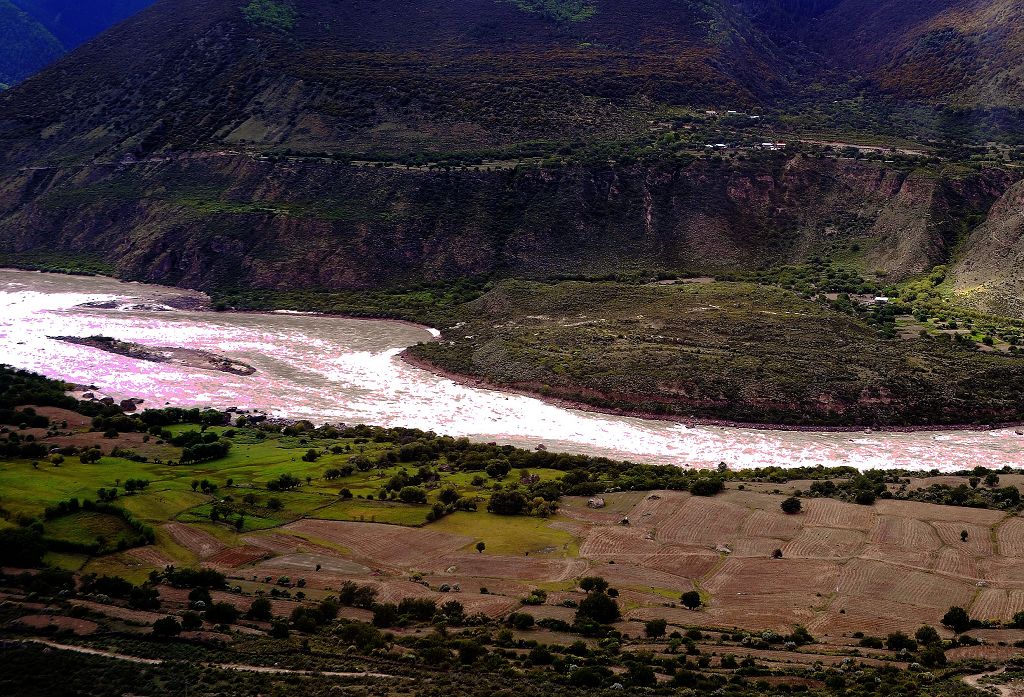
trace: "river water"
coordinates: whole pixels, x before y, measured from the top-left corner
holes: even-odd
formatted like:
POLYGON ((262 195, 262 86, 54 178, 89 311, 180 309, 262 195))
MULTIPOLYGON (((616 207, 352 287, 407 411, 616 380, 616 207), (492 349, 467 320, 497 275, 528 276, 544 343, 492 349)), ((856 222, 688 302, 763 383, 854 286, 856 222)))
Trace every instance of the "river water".
POLYGON ((432 339, 435 330, 407 323, 288 313, 217 313, 168 307, 204 297, 194 292, 101 278, 0 270, 0 362, 74 382, 96 385, 102 393, 116 398, 141 397, 147 406, 205 406, 262 410, 274 416, 323 422, 415 427, 441 433, 532 448, 542 443, 550 449, 685 466, 840 465, 948 470, 976 466, 1024 466, 1024 438, 1012 430, 896 433, 767 431, 732 427, 688 426, 675 423, 588 413, 551 405, 533 398, 463 385, 405 364, 397 356, 407 346, 432 339), (258 370, 252 377, 143 361, 47 338, 58 335, 103 335, 147 345, 184 347, 218 352, 251 364, 258 370), (80 306, 83 302, 117 301, 114 310, 80 306))

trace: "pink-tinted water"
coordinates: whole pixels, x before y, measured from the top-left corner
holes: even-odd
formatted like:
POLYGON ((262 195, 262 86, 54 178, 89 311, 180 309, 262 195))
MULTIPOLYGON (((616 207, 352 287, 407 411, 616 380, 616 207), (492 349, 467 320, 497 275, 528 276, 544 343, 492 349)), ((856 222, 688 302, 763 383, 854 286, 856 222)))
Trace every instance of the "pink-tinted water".
POLYGON ((151 309, 153 305, 190 295, 188 291, 120 282, 112 279, 2 270, 0 274, 0 361, 70 381, 96 384, 102 392, 118 399, 133 396, 144 398, 148 407, 169 404, 261 409, 275 416, 337 422, 417 427, 447 434, 532 447, 542 443, 552 450, 608 455, 643 461, 706 467, 724 462, 732 466, 848 464, 861 468, 892 467, 950 470, 982 464, 989 467, 1024 466, 1024 439, 1013 430, 894 433, 785 432, 723 427, 688 427, 673 423, 586 413, 551 405, 532 398, 465 386, 402 363, 396 356, 407 346, 432 339, 433 330, 405 323, 293 314, 250 314, 151 309), (47 338, 56 335, 105 335, 148 345, 196 348, 219 352, 252 364, 259 372, 249 377, 136 360, 47 338), (82 308, 82 302, 118 300, 120 309, 82 308), (133 303, 147 303, 148 309, 125 309, 133 303))

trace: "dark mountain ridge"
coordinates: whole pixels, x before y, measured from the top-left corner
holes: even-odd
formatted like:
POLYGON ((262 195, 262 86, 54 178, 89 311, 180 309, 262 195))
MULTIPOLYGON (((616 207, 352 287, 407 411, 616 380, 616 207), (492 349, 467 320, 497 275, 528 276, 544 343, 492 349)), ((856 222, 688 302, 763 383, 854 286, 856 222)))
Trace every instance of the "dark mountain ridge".
POLYGON ((0 32, 4 37, 4 43, 0 50, 0 83, 12 84, 22 80, 51 62, 65 52, 71 50, 150 4, 153 0, 1 0, 0 5, 0 32))
MULTIPOLYGON (((608 273, 622 268, 728 270, 799 261, 815 254, 851 254, 864 270, 896 280, 952 260, 954 249, 1021 175, 1001 160, 965 163, 920 154, 876 153, 872 164, 832 150, 762 152, 761 141, 785 138, 824 110, 855 108, 878 124, 893 114, 912 113, 937 122, 1005 111, 1010 136, 1017 123, 1006 97, 1020 87, 1014 75, 976 70, 922 92, 895 81, 893 65, 922 65, 915 46, 957 16, 977 67, 989 51, 999 63, 1009 61, 1014 28, 992 24, 1004 9, 996 0, 889 3, 848 0, 791 3, 745 0, 468 0, 450 4, 432 0, 160 1, 0 97, 0 255, 12 260, 47 249, 95 258, 108 255, 120 275, 210 288, 232 282, 260 288, 369 289, 480 274, 608 273), (982 99, 994 78, 1006 84, 998 98, 982 99)), ((920 121, 909 121, 892 133, 909 138, 920 121)))

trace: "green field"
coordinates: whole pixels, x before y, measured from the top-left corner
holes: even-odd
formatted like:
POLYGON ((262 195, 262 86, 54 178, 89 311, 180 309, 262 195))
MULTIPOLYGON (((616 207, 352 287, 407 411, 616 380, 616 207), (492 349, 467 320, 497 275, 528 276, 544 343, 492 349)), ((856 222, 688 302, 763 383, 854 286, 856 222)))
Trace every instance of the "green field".
MULTIPOLYGON (((448 468, 445 455, 399 462, 400 445, 392 440, 374 441, 364 438, 323 437, 319 434, 285 435, 270 429, 212 427, 206 430, 232 441, 228 456, 196 465, 172 465, 150 461, 140 462, 105 456, 95 463, 84 464, 71 455, 58 465, 45 461, 0 459, 0 526, 13 527, 20 521, 41 518, 45 509, 68 499, 96 500, 98 489, 119 489, 116 504, 155 529, 157 550, 179 565, 196 564, 197 556, 179 544, 160 526, 169 522, 185 523, 213 535, 228 546, 242 546, 241 535, 277 530, 301 518, 421 526, 429 524, 448 532, 487 539, 489 554, 522 554, 526 551, 556 556, 575 555, 572 536, 549 527, 545 519, 512 516, 499 517, 485 511, 492 488, 517 486, 523 473, 513 469, 498 477, 488 475, 481 464, 476 472, 448 468), (407 503, 397 500, 397 490, 385 491, 394 478, 417 477, 423 467, 432 474, 421 486, 427 503, 407 503), (431 524, 427 516, 439 503, 441 491, 453 489, 464 501, 473 501, 479 511, 453 513, 431 524), (269 485, 284 474, 297 478, 295 487, 272 491, 269 485), (122 486, 129 478, 149 481, 145 489, 129 495, 122 486), (361 460, 375 464, 364 472, 350 464, 361 460), (302 460, 311 447, 319 454, 313 462, 302 460), (203 491, 204 480, 217 488, 203 491), (352 473, 337 477, 337 470, 352 473), (391 461, 376 462, 386 455, 391 461)), ((115 549, 121 539, 131 539, 131 528, 116 516, 89 510, 46 520, 43 533, 50 540, 89 546, 102 539, 105 551, 115 549)), ((53 551, 46 559, 63 568, 142 578, 151 567, 123 553, 93 555, 53 551)), ((563 476, 560 471, 537 468, 528 473, 540 484, 563 476)), ((165 454, 169 445, 152 442, 136 449, 165 454)), ((198 429, 196 425, 180 424, 167 428, 171 436, 198 429)), ((122 439, 104 440, 103 448, 116 447, 122 439)), ((336 546, 325 541, 309 539, 317 545, 336 546)))
MULTIPOLYGON (((472 537, 486 544, 483 554, 521 556, 528 553, 532 556, 553 557, 574 557, 578 555, 578 543, 575 537, 564 531, 551 527, 552 519, 515 516, 501 516, 488 513, 465 513, 457 512, 431 524, 431 529, 472 537)), ((467 546, 467 551, 474 551, 475 542, 467 546)))

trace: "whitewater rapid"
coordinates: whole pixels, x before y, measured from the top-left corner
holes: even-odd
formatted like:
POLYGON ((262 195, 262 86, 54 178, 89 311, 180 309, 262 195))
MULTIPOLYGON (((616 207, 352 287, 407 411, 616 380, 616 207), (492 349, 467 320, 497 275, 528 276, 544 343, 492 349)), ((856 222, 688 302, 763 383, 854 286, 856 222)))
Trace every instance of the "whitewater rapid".
POLYGON ((102 393, 116 398, 141 397, 147 406, 179 405, 262 410, 273 416, 322 422, 415 427, 440 433, 533 448, 543 443, 549 450, 614 456, 639 461, 699 467, 717 466, 721 461, 732 467, 817 465, 852 465, 862 469, 898 467, 947 471, 976 466, 1024 466, 1024 438, 1014 428, 985 431, 857 432, 767 431, 733 427, 699 426, 583 412, 546 403, 530 397, 464 385, 404 363, 397 357, 407 346, 436 338, 437 330, 402 322, 348 319, 301 313, 219 313, 171 307, 204 300, 198 293, 110 279, 0 269, 0 362, 73 382, 96 385, 102 393), (244 376, 133 359, 48 338, 57 335, 85 336, 102 335, 152 346, 172 346, 219 352, 256 367, 256 375, 244 376), (118 307, 111 310, 81 305, 112 300, 118 307))

